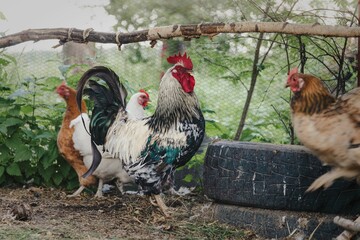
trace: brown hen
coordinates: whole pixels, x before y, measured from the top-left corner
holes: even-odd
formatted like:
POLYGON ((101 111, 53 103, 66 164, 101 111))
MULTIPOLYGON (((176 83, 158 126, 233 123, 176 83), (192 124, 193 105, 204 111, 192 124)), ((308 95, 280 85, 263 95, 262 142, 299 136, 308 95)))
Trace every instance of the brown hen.
MULTIPOLYGON (((72 194, 67 197, 75 197, 79 195, 85 188, 96 184, 97 180, 93 175, 83 179, 82 175, 88 170, 84 164, 83 158, 80 154, 74 147, 73 138, 74 128, 70 128, 70 122, 79 116, 80 112, 76 104, 76 91, 68 86, 67 86, 65 82, 58 86, 56 90, 59 95, 65 100, 66 104, 66 110, 64 114, 62 125, 58 134, 57 142, 58 148, 60 153, 64 158, 72 167, 76 172, 78 176, 80 185, 79 189, 72 194)), ((82 112, 85 113, 87 112, 86 106, 84 101, 82 101, 82 112)))
POLYGON ((332 170, 316 179, 306 191, 314 191, 322 187, 325 189, 331 185, 335 179, 342 178, 349 180, 356 178, 359 183, 360 177, 360 88, 356 88, 338 98, 333 97, 320 79, 311 75, 298 73, 297 67, 289 72, 286 86, 290 88, 294 95, 291 100, 292 120, 295 132, 297 136, 304 146, 311 150, 311 152, 319 158, 323 164, 332 166, 332 170))

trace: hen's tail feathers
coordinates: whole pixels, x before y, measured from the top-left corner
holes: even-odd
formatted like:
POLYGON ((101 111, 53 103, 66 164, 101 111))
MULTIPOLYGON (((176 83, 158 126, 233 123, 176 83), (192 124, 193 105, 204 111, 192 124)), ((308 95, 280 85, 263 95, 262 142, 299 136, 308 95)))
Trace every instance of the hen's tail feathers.
POLYGON ((91 142, 93 154, 93 161, 91 166, 88 171, 84 174, 83 178, 93 173, 101 162, 101 155, 95 144, 100 145, 104 145, 107 132, 109 128, 115 119, 119 109, 126 109, 126 102, 127 92, 124 86, 120 83, 118 75, 115 72, 108 68, 103 66, 96 66, 84 73, 78 83, 76 100, 78 108, 81 112, 81 102, 83 95, 87 95, 94 103, 94 107, 92 111, 90 123, 91 142))

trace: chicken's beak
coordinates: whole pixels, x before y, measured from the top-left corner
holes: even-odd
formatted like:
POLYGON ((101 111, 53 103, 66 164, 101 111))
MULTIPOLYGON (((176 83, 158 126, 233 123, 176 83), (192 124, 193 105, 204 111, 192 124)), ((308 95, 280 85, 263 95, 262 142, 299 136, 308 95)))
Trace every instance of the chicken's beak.
POLYGON ((287 88, 291 86, 287 83, 289 82, 286 82, 284 87, 287 88))

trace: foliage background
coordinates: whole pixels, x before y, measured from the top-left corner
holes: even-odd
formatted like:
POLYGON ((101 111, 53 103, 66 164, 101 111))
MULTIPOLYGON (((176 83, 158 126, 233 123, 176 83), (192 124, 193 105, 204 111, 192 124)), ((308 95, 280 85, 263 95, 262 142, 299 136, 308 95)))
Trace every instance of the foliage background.
MULTIPOLYGON (((106 48, 99 44, 96 45, 96 55, 90 56, 92 64, 109 66, 118 74, 129 90, 130 95, 143 87, 150 93, 152 104, 147 111, 150 115, 156 106, 159 80, 162 72, 167 69, 166 56, 185 50, 193 59, 197 94, 207 121, 206 128, 207 135, 212 138, 234 139, 239 131, 239 126, 242 115, 246 112, 244 127, 239 136, 242 141, 270 142, 278 144, 298 143, 292 131, 289 114, 290 91, 284 88, 284 82, 289 69, 296 66, 308 73, 321 77, 335 96, 354 88, 356 80, 356 39, 332 38, 249 33, 240 35, 232 34, 222 34, 212 38, 200 38, 189 41, 178 39, 160 42, 152 49, 148 42, 123 46, 120 52, 116 47, 106 48)), ((85 64, 75 65, 64 64, 62 52, 56 50, 10 53, 4 48, 0 54, 0 185, 36 183, 38 185, 59 186, 71 189, 77 186, 77 178, 74 172, 58 153, 56 143, 57 133, 60 127, 65 104, 53 90, 64 79, 74 88, 82 72, 91 66, 85 64)), ((151 27, 184 23, 247 21, 277 21, 314 24, 331 24, 353 26, 357 23, 357 1, 322 1, 318 0, 298 1, 293 0, 275 1, 258 1, 228 0, 220 2, 199 0, 169 1, 111 0, 105 9, 119 21, 114 27, 114 31, 128 32, 151 27)), ((202 165, 204 152, 194 157, 189 167, 202 165)), ((7 17, 0 13, 0 21, 7 17)), ((186 178, 191 181, 191 175, 186 178)))

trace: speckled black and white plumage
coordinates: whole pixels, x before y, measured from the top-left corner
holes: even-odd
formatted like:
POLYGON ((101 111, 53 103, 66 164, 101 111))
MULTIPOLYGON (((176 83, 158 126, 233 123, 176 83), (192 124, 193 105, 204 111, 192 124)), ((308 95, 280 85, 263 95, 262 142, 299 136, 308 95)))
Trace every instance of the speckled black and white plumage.
MULTIPOLYGON (((169 69, 162 78, 159 88, 158 104, 153 116, 138 120, 128 119, 127 114, 124 110, 124 99, 119 92, 112 93, 118 89, 124 89, 122 85, 118 86, 118 78, 110 69, 99 68, 91 73, 96 76, 103 75, 109 73, 104 80, 109 86, 116 86, 107 92, 92 81, 89 89, 83 93, 96 93, 100 88, 103 95, 113 94, 117 97, 102 96, 98 94, 89 95, 95 100, 95 109, 101 110, 93 112, 96 119, 92 122, 98 124, 92 127, 99 132, 107 132, 104 142, 105 150, 122 161, 125 169, 135 180, 147 194, 158 194, 171 185, 175 169, 186 164, 194 155, 200 146, 205 135, 205 121, 201 111, 197 97, 193 89, 196 80, 187 72, 193 69, 191 60, 185 56, 178 55, 170 59, 175 65, 169 69), (96 103, 104 104, 109 99, 109 108, 104 105, 97 107, 96 103), (103 113, 107 114, 111 118, 106 118, 103 113), (113 99, 119 99, 114 104, 113 99)), ((91 74, 85 73, 78 86, 78 92, 82 93, 85 88, 87 81, 91 78, 91 74)), ((94 164, 99 160, 94 159, 94 164)))

